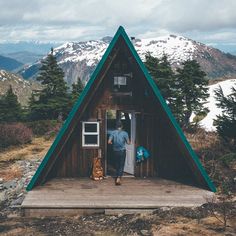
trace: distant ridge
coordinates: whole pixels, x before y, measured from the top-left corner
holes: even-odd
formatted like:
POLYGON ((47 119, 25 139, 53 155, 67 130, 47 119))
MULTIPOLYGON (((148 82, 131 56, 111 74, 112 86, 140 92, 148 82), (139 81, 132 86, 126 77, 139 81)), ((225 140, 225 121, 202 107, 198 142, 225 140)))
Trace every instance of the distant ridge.
POLYGON ((0 54, 0 69, 10 71, 12 71, 22 66, 24 64, 14 59, 8 57, 2 56, 0 54))
MULTIPOLYGON (((173 68, 180 67, 182 62, 189 59, 194 59, 198 61, 201 67, 207 74, 210 79, 221 78, 223 77, 228 78, 236 77, 236 56, 226 53, 212 47, 206 46, 206 45, 184 37, 175 35, 166 35, 168 36, 146 39, 135 39, 135 47, 142 60, 145 60, 145 55, 148 51, 154 56, 160 58, 164 54, 166 54, 173 68)), ((91 74, 104 53, 111 39, 110 37, 105 37, 100 40, 92 40, 81 42, 68 42, 54 49, 54 52, 57 58, 59 64, 65 73, 65 80, 70 85, 76 81, 78 76, 85 81, 89 80, 91 74)), ((40 62, 38 62, 24 69, 19 73, 25 78, 34 78, 36 75, 40 66, 40 62)))

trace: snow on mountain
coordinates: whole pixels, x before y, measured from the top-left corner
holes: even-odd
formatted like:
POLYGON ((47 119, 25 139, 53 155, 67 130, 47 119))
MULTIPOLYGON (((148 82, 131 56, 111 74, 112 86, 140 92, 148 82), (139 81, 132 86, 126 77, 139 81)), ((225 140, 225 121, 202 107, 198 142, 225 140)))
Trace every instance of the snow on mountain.
POLYGON ((62 59, 58 61, 60 65, 61 64, 68 62, 75 62, 84 61, 85 59, 87 66, 92 66, 96 65, 101 58, 105 51, 108 46, 108 43, 101 40, 92 40, 90 41, 82 42, 78 43, 74 43, 72 42, 66 43, 54 49, 54 52, 57 57, 62 57, 62 59))
MULTIPOLYGON (((167 36, 147 39, 139 39, 135 40, 135 47, 142 60, 146 59, 145 58, 145 53, 149 52, 156 57, 162 57, 164 53, 167 55, 171 63, 180 62, 178 63, 185 61, 189 59, 193 59, 193 54, 196 49, 196 47, 193 42, 186 38, 179 36, 171 35, 167 36)), ((92 66, 96 65, 101 58, 105 51, 108 46, 109 42, 101 40, 89 40, 91 41, 81 42, 77 43, 71 42, 66 43, 54 49, 55 55, 59 57, 59 63, 72 62, 77 62, 85 60, 88 66, 92 66), (60 61, 60 56, 64 57, 60 61)))
POLYGON ((193 59, 194 52, 197 48, 196 47, 192 41, 186 38, 181 36, 170 35, 168 36, 160 37, 156 38, 144 39, 139 39, 135 41, 135 47, 142 60, 144 61, 146 52, 150 52, 152 56, 160 58, 165 54, 166 54, 171 64, 177 63, 178 64, 189 59, 193 59))
POLYGON ((215 89, 219 88, 220 85, 222 89, 225 96, 229 95, 232 91, 231 90, 232 87, 236 87, 236 79, 230 79, 232 80, 227 80, 208 86, 210 91, 208 91, 210 96, 209 97, 206 104, 205 105, 209 110, 209 112, 206 117, 202 120, 200 122, 201 127, 208 131, 215 131, 216 129, 216 127, 212 124, 214 123, 214 119, 216 119, 216 116, 222 114, 222 110, 216 106, 215 92, 214 94, 215 89))
MULTIPOLYGON (((137 51, 143 61, 145 60, 145 55, 147 52, 156 57, 161 58, 165 52, 173 68, 179 67, 181 63, 189 59, 196 59, 199 63, 201 67, 207 74, 209 78, 228 77, 236 76, 236 56, 224 53, 219 50, 187 38, 181 36, 171 35, 166 36, 146 39, 135 39, 134 44, 137 51)), ((70 85, 78 80, 76 79, 79 77, 86 82, 88 81, 97 64, 103 55, 111 40, 110 36, 99 40, 93 40, 81 42, 68 42, 54 49, 54 52, 57 58, 59 64, 65 73, 65 81, 70 85)), ((40 65, 36 63, 31 66, 21 71, 21 75, 26 79, 31 78, 36 75, 36 74, 40 65)))

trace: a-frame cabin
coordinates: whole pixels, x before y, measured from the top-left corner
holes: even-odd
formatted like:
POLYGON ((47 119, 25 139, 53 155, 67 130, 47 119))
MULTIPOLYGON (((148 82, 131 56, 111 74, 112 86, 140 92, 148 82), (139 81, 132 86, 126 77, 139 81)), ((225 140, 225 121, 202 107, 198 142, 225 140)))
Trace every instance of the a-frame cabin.
POLYGON ((52 179, 90 177, 91 164, 94 157, 101 157, 105 176, 112 175, 112 167, 113 163, 109 145, 107 143, 107 138, 109 134, 114 128, 116 121, 121 119, 127 132, 129 133, 132 143, 127 148, 127 155, 125 167, 125 171, 131 176, 137 177, 154 177, 171 180, 188 184, 215 192, 216 190, 213 184, 187 140, 172 114, 155 83, 149 74, 122 26, 119 28, 98 65, 95 70, 81 95, 69 115, 51 147, 27 187, 28 191, 46 183, 52 179), (142 163, 136 163, 135 158, 135 147, 144 146, 150 153, 150 158, 142 163))

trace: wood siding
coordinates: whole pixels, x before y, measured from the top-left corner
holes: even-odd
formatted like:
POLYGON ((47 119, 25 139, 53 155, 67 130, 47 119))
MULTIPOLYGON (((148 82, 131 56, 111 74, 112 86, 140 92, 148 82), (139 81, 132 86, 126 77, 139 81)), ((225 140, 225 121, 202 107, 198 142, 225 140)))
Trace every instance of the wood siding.
POLYGON ((78 112, 78 116, 74 121, 74 128, 71 134, 57 155, 56 162, 52 164, 52 170, 47 174, 47 179, 55 177, 86 177, 90 175, 92 159, 97 156, 100 150, 102 157, 104 171, 106 167, 106 150, 107 146, 106 133, 106 111, 111 109, 114 110, 121 110, 134 111, 136 115, 136 146, 144 146, 150 152, 151 156, 148 160, 135 166, 135 177, 153 177, 162 176, 168 178, 177 178, 184 173, 192 180, 192 174, 187 169, 187 163, 184 159, 178 145, 178 141, 164 111, 159 102, 155 97, 151 89, 136 63, 129 53, 125 44, 120 40, 119 44, 124 44, 118 51, 114 50, 113 57, 107 62, 107 66, 102 70, 89 96, 86 101, 82 111, 78 112), (127 65, 126 71, 122 73, 127 73, 132 72, 133 78, 129 85, 133 96, 127 96, 117 95, 113 90, 113 81, 115 66, 119 62, 127 65), (82 121, 100 121, 100 148, 84 148, 81 143, 82 137, 82 121))

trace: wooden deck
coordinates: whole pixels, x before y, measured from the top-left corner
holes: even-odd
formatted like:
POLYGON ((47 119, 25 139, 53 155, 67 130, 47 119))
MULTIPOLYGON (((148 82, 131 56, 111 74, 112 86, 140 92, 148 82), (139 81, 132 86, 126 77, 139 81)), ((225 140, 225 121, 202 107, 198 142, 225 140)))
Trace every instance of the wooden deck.
POLYGON ((212 192, 202 189, 182 184, 172 181, 161 179, 139 179, 131 177, 123 178, 121 186, 115 186, 113 178, 110 177, 103 180, 97 181, 90 180, 89 178, 71 179, 54 179, 48 182, 43 186, 36 187, 32 191, 28 192, 22 204, 22 208, 24 209, 25 215, 42 216, 42 215, 75 214, 103 213, 122 210, 138 211, 150 209, 153 209, 164 206, 168 206, 172 207, 177 206, 193 207, 202 205, 206 202, 206 198, 212 196, 212 192))

